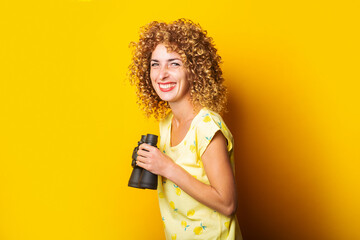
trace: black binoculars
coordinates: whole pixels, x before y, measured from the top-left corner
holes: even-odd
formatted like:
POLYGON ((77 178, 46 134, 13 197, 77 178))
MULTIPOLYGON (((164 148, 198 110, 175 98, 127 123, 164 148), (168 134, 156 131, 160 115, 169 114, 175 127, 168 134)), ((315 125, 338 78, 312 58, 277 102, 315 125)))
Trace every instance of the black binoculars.
POLYGON ((137 153, 139 149, 139 147, 142 143, 146 143, 152 146, 156 147, 158 139, 158 135, 148 134, 147 135, 143 135, 142 134, 141 139, 138 143, 138 145, 134 148, 132 156, 132 164, 133 170, 128 183, 128 186, 136 188, 147 189, 157 189, 157 186, 158 176, 136 165, 137 153))

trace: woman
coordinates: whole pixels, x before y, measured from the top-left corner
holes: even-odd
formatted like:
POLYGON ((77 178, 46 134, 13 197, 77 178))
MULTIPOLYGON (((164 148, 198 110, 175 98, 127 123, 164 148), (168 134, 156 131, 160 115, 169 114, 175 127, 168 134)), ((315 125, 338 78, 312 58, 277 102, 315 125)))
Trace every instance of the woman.
POLYGON ((160 120, 160 136, 159 149, 146 144, 140 145, 138 153, 137 165, 159 176, 158 187, 158 193, 160 209, 165 230, 166 239, 241 239, 241 235, 235 214, 237 206, 237 200, 236 189, 233 172, 234 167, 233 150, 233 137, 218 113, 223 112, 226 99, 226 89, 223 85, 222 71, 219 66, 221 59, 217 54, 212 40, 200 26, 188 20, 180 19, 171 23, 152 22, 141 29, 139 43, 132 43, 134 50, 132 63, 129 68, 131 83, 136 85, 140 105, 148 116, 153 115, 160 120))

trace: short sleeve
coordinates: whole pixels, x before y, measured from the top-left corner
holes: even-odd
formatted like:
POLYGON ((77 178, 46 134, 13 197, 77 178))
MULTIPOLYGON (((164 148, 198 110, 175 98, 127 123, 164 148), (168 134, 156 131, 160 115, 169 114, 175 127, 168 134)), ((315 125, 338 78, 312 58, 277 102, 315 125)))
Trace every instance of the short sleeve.
POLYGON ((201 157, 214 136, 218 131, 221 131, 227 140, 227 148, 229 153, 232 150, 233 146, 233 138, 220 115, 217 114, 212 112, 205 112, 201 117, 201 118, 198 124, 196 137, 199 156, 201 157))

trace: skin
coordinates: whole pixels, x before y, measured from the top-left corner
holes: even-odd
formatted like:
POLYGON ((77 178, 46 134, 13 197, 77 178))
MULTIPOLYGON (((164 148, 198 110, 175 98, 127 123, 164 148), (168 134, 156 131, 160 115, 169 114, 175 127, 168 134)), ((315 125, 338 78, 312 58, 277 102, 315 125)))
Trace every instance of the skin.
MULTIPOLYGON (((192 176, 180 166, 175 163, 172 159, 155 147, 145 144, 140 145, 138 153, 137 165, 155 174, 163 176, 176 184, 184 191, 198 201, 207 206, 227 216, 231 216, 236 212, 237 204, 237 198, 235 182, 227 150, 227 140, 219 130, 213 138, 205 151, 201 157, 205 171, 211 185, 204 184, 192 176)), ((150 77, 154 88, 161 99, 168 102, 173 114, 171 137, 171 147, 179 144, 185 136, 189 129, 191 122, 201 108, 201 106, 193 106, 190 99, 188 72, 183 65, 180 55, 175 52, 167 52, 166 48, 163 44, 159 44, 155 49, 152 54, 150 77)))

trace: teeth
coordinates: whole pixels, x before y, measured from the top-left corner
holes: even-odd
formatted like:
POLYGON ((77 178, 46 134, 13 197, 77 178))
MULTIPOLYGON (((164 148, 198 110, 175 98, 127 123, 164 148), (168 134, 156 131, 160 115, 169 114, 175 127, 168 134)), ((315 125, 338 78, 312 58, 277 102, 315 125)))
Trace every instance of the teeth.
POLYGON ((175 83, 170 83, 168 84, 159 84, 160 88, 167 89, 172 87, 175 86, 175 83))

